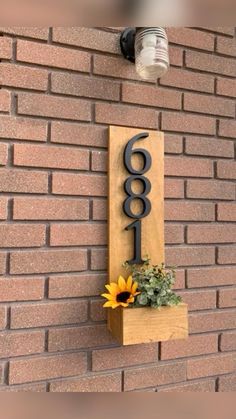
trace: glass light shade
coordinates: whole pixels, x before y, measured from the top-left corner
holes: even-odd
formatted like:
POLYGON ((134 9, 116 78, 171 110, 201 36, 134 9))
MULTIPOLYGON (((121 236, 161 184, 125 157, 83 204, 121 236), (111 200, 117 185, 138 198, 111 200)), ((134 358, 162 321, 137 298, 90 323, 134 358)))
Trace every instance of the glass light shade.
POLYGON ((135 41, 135 56, 136 70, 139 75, 143 80, 150 81, 155 81, 163 76, 167 71, 169 67, 169 62, 168 41, 167 34, 163 28, 138 28, 137 31, 135 41))

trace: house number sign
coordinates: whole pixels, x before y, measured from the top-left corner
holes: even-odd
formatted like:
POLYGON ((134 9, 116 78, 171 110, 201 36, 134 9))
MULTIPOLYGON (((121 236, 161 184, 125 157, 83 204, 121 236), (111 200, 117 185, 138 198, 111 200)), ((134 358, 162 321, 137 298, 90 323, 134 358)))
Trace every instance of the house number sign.
POLYGON ((152 130, 139 129, 111 126, 109 130, 109 138, 108 177, 109 181, 108 196, 109 205, 108 212, 108 232, 109 236, 108 247, 109 281, 113 282, 117 280, 120 275, 127 276, 127 272, 122 266, 126 260, 131 264, 141 264, 145 255, 151 259, 152 264, 161 264, 164 260, 164 138, 163 133, 152 130))
POLYGON ((131 264, 142 264, 143 262, 141 251, 142 229, 141 219, 149 215, 151 211, 151 202, 147 196, 151 191, 151 183, 145 175, 150 169, 152 164, 152 159, 150 153, 146 149, 138 148, 134 149, 133 147, 135 143, 142 139, 148 138, 149 134, 145 132, 136 135, 132 138, 129 141, 125 148, 124 155, 124 164, 126 169, 130 175, 126 180, 124 184, 124 189, 127 196, 124 202, 123 207, 124 213, 130 218, 135 220, 125 228, 127 231, 132 230, 134 231, 134 257, 128 261, 131 264), (136 154, 142 155, 143 161, 143 167, 139 171, 134 169, 132 163, 132 156, 136 154), (132 201, 139 199, 142 203, 142 209, 140 213, 134 213, 131 208, 132 201), (142 185, 143 189, 141 193, 134 193, 132 190, 132 183, 135 181, 139 181, 142 185))

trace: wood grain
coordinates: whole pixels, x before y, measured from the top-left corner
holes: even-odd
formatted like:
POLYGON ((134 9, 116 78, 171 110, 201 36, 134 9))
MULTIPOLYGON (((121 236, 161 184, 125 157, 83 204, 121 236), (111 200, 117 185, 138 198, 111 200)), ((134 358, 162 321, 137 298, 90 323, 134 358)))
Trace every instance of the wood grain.
POLYGON ((185 339, 188 335, 188 312, 186 304, 179 304, 181 305, 170 307, 162 307, 158 310, 147 307, 143 308, 119 308, 111 311, 110 321, 109 322, 109 329, 120 344, 127 345, 164 341, 175 339, 185 339))
MULTIPOLYGON (((164 262, 164 135, 160 132, 111 126, 109 132, 109 278, 110 282, 116 282, 120 273, 127 277, 127 272, 122 268, 122 264, 133 257, 133 231, 126 231, 125 228, 134 220, 126 216, 123 211, 123 203, 127 196, 124 191, 124 182, 130 175, 124 166, 123 159, 124 150, 127 143, 132 137, 140 133, 145 132, 149 132, 149 137, 138 141, 133 148, 143 148, 149 151, 152 157, 152 167, 145 175, 150 181, 152 185, 152 189, 148 197, 152 205, 151 213, 146 217, 142 219, 142 257, 149 256, 153 264, 159 264, 164 262)), ((139 157, 134 156, 132 162, 135 167, 140 165, 139 157)), ((133 185, 133 190, 137 190, 140 185, 133 185)), ((140 204, 136 202, 136 207, 140 204)))

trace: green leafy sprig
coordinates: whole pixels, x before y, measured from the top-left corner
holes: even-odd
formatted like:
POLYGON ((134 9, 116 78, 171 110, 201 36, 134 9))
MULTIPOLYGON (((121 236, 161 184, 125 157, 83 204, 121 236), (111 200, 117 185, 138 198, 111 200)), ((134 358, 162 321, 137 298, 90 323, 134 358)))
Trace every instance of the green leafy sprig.
POLYGON ((159 308, 163 306, 173 306, 177 305, 182 301, 181 297, 176 295, 172 288, 175 282, 176 276, 174 268, 167 269, 164 264, 158 266, 150 264, 150 260, 147 258, 142 266, 138 265, 134 265, 130 266, 127 262, 123 265, 130 271, 131 268, 133 280, 138 283, 138 290, 140 293, 135 300, 134 307, 142 307, 147 306, 153 308, 159 308))

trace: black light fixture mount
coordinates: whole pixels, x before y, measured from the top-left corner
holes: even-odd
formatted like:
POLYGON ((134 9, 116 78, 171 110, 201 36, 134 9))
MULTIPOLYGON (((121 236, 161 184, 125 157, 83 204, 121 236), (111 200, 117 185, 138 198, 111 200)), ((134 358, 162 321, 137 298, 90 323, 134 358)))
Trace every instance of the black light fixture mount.
POLYGON ((126 28, 122 33, 120 39, 120 44, 122 53, 125 59, 129 60, 130 62, 135 63, 135 46, 136 28, 126 28))
POLYGON ((120 40, 121 51, 125 59, 135 64, 137 73, 143 80, 155 82, 159 78, 160 78, 168 71, 169 65, 168 40, 165 29, 160 27, 136 27, 134 28, 127 28, 121 33, 120 40))

